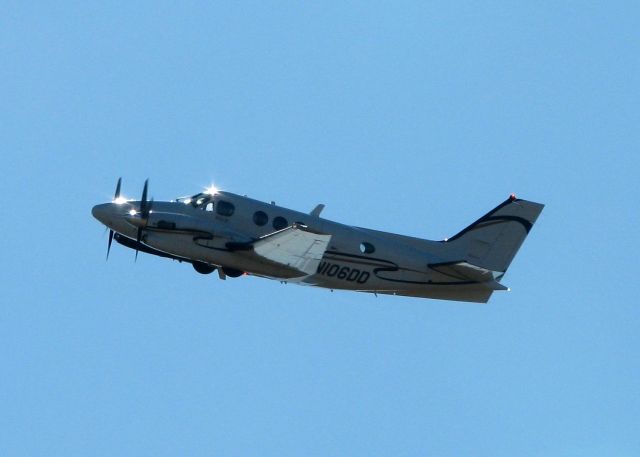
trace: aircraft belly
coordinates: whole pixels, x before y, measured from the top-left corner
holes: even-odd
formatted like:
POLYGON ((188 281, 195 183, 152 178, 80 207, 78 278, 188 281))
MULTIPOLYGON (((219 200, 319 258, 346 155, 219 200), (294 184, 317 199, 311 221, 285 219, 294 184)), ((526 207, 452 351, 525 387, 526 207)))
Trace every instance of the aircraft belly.
POLYGON ((451 300, 471 302, 486 303, 494 291, 478 283, 414 283, 394 282, 375 278, 363 285, 345 282, 335 278, 327 278, 317 274, 304 279, 304 283, 314 286, 338 290, 348 290, 380 294, 436 299, 451 300))
POLYGON ((486 303, 494 291, 481 285, 482 284, 439 285, 423 286, 419 288, 404 290, 362 290, 362 292, 368 292, 380 294, 435 299, 461 301, 479 303, 486 303))

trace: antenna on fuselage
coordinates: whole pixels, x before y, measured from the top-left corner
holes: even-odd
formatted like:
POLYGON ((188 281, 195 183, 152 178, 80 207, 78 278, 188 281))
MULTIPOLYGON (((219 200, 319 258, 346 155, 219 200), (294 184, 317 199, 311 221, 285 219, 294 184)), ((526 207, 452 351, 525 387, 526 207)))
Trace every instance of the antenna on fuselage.
POLYGON ((324 204, 318 204, 310 213, 311 216, 315 217, 319 217, 325 206, 324 204))

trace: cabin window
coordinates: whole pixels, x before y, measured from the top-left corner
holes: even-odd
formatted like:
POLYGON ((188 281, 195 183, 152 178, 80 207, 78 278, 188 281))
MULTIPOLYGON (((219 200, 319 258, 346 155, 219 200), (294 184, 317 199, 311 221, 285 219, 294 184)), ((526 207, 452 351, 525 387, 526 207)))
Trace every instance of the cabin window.
POLYGON ((279 230, 283 229, 288 226, 288 222, 284 217, 278 216, 274 218, 273 223, 273 227, 275 230, 279 230))
POLYGON ((232 216, 235 210, 235 206, 232 204, 226 201, 221 200, 217 203, 216 208, 216 213, 222 216, 228 217, 232 216))
POLYGON ((255 224, 259 226, 263 226, 267 224, 269 219, 268 216, 265 212, 261 211, 256 211, 253 216, 253 220, 255 224))
POLYGON ((212 202, 208 202, 210 203, 207 203, 205 210, 209 212, 213 211, 214 204, 212 202))
POLYGON ((370 243, 366 242, 362 242, 360 245, 360 249, 361 253, 366 254, 370 254, 374 252, 375 251, 375 247, 370 243))

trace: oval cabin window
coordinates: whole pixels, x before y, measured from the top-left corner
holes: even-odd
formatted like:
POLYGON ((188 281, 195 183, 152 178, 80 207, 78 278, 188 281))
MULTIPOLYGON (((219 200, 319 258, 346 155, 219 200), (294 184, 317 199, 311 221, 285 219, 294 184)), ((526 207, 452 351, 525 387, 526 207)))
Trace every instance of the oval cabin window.
POLYGON ((288 226, 288 222, 284 217, 278 216, 274 218, 273 223, 273 228, 276 230, 280 230, 285 228, 288 226))
POLYGON ((256 211, 253 216, 253 220, 255 224, 259 226, 263 226, 267 224, 269 219, 267 214, 265 212, 261 211, 256 211))
POLYGON ((217 203, 216 208, 216 213, 222 216, 228 217, 232 216, 235 210, 235 206, 232 204, 226 201, 221 200, 217 203))
POLYGON ((361 253, 366 254, 370 254, 374 252, 375 251, 375 247, 370 243, 366 242, 362 242, 360 245, 360 249, 361 253))

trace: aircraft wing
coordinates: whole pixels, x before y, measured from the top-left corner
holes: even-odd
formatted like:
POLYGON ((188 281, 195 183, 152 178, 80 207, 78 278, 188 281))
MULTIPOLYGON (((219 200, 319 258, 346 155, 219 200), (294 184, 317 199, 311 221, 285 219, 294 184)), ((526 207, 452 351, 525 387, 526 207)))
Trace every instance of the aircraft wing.
POLYGON ((304 275, 311 275, 315 273, 332 236, 319 233, 310 230, 305 226, 295 224, 294 225, 265 236, 252 244, 253 250, 257 255, 273 263, 298 271, 304 275))

